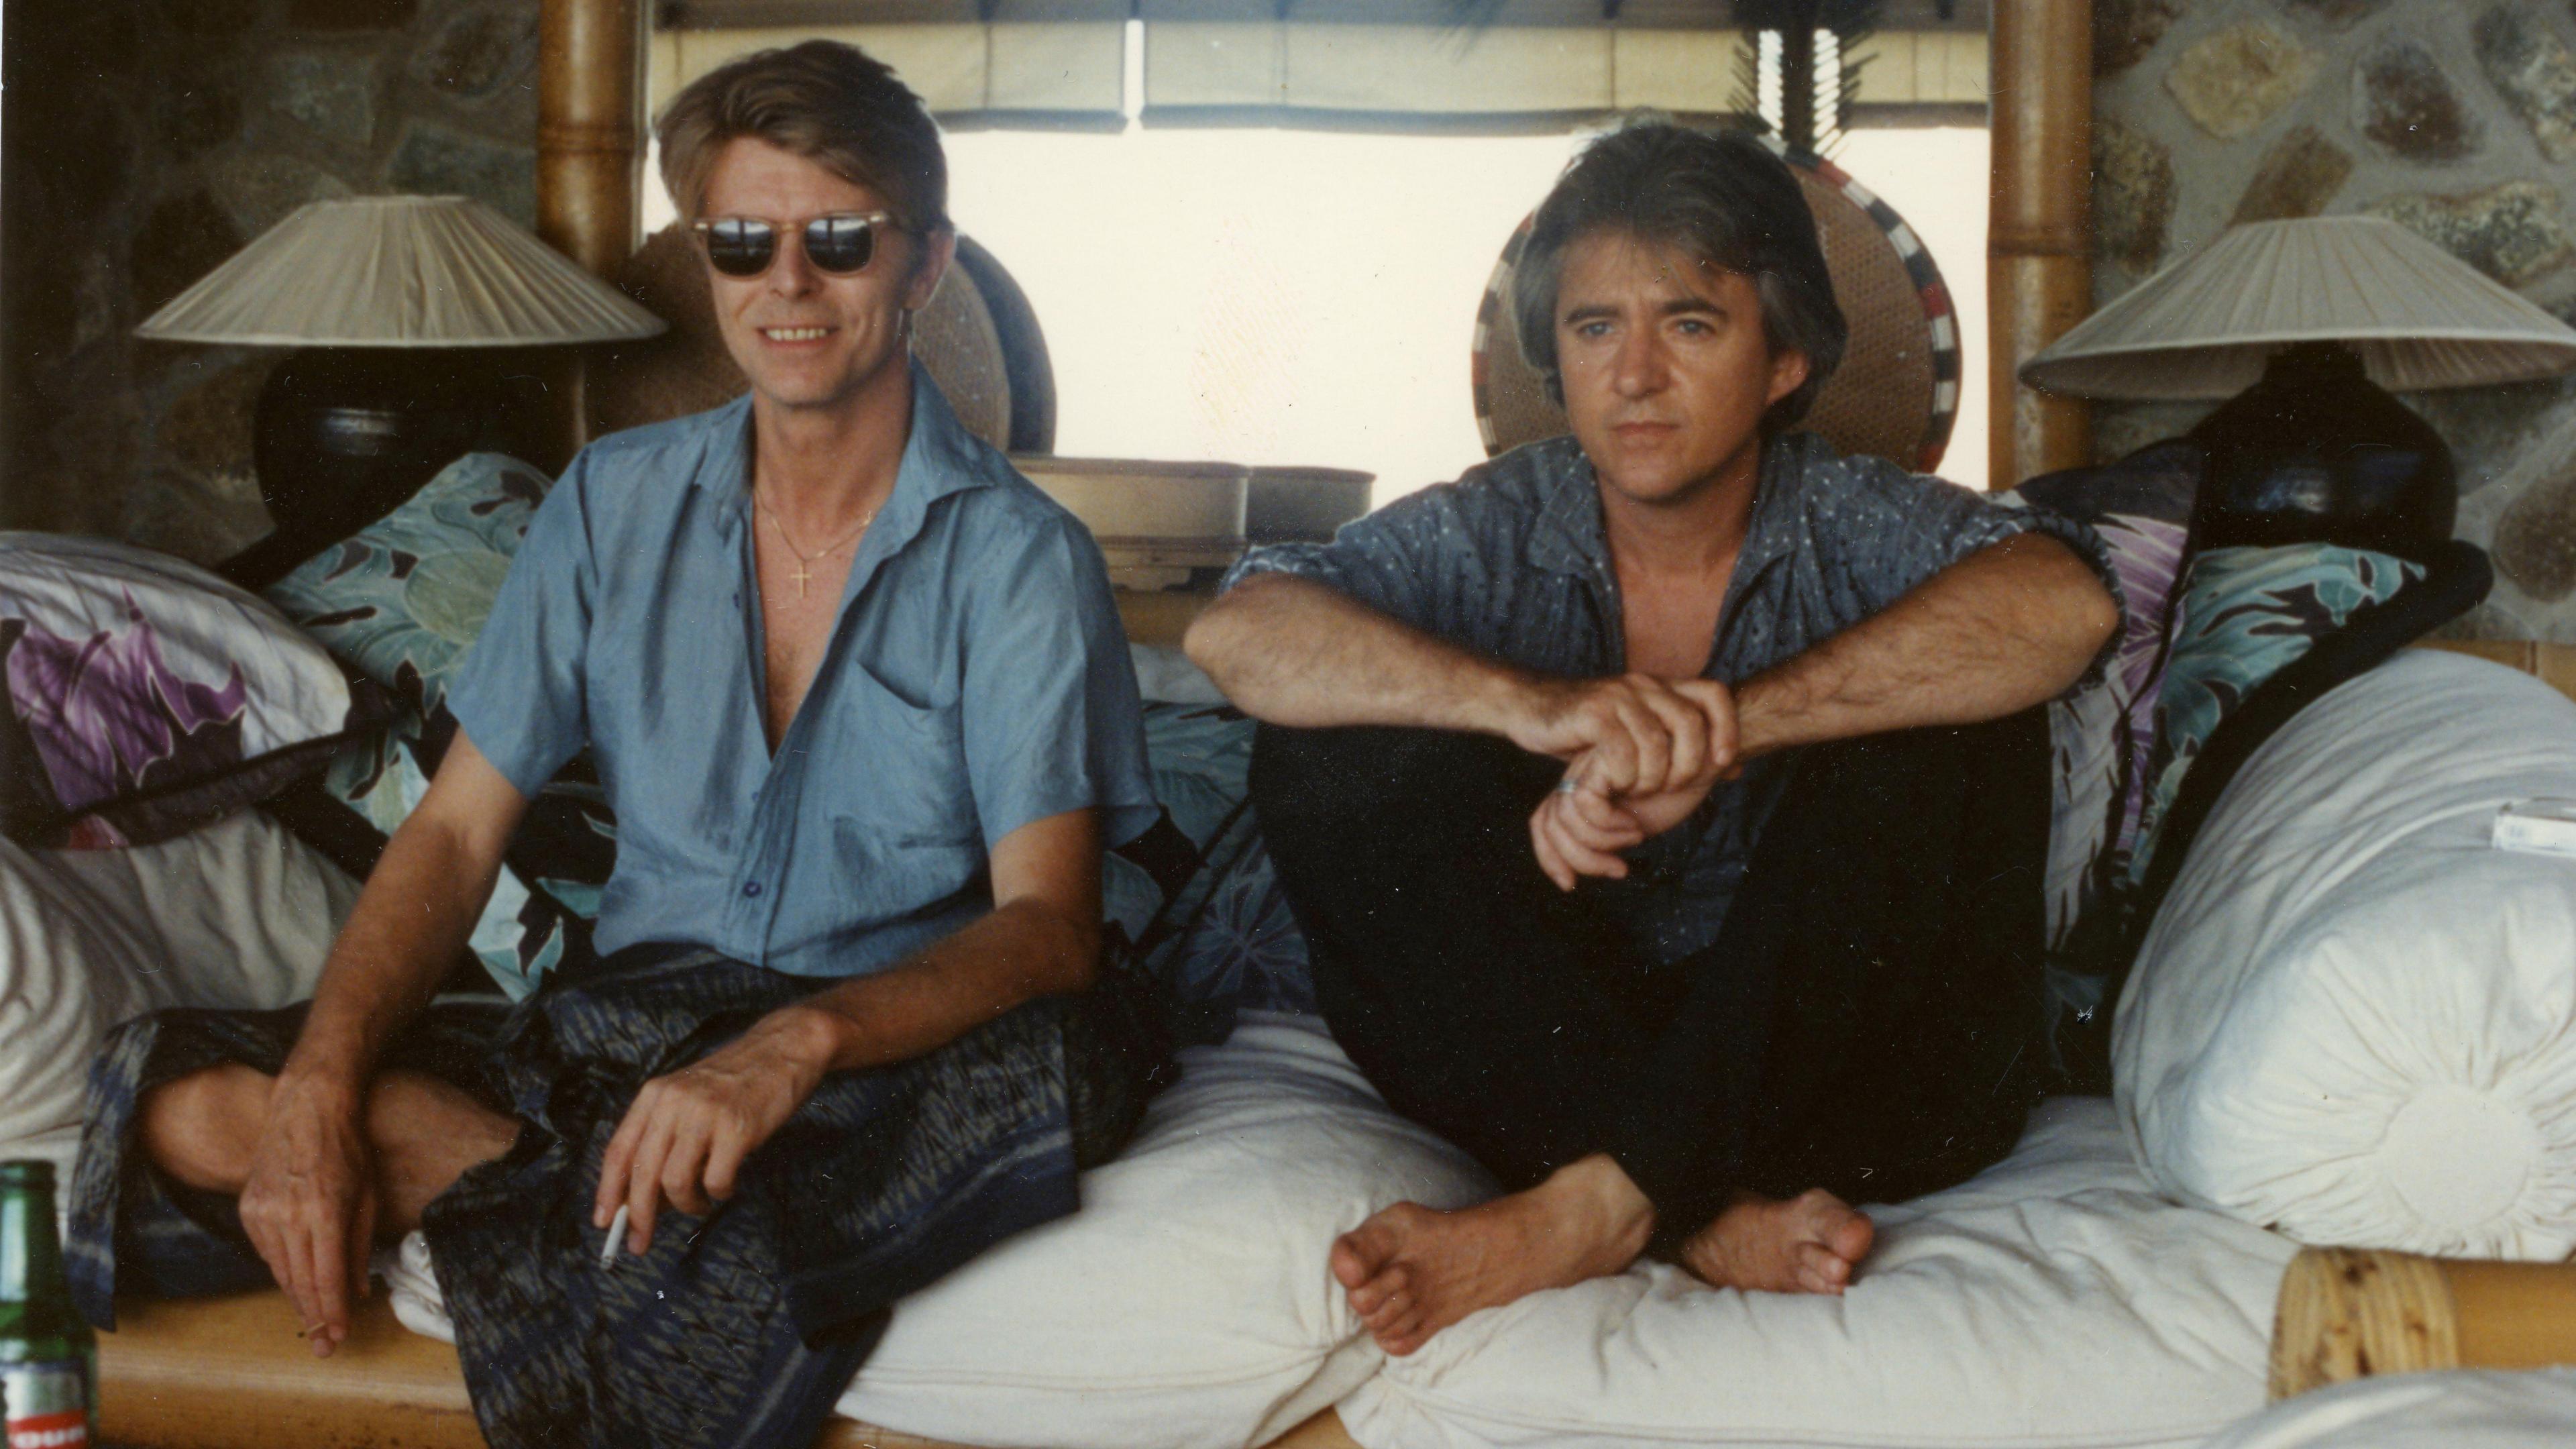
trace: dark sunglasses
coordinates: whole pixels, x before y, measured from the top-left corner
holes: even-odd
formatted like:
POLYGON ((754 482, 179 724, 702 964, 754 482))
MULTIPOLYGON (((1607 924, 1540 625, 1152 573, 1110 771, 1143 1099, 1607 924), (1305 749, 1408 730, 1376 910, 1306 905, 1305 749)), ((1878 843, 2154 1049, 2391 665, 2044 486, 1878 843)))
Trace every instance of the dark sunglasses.
MULTIPOLYGON (((836 213, 814 217, 801 224, 800 240, 806 260, 820 272, 838 277, 862 273, 876 253, 878 228, 893 226, 892 213, 878 211, 867 213, 836 213)), ((697 220, 692 224, 713 270, 730 277, 750 279, 765 274, 777 259, 780 227, 776 222, 757 217, 723 216, 697 220)))

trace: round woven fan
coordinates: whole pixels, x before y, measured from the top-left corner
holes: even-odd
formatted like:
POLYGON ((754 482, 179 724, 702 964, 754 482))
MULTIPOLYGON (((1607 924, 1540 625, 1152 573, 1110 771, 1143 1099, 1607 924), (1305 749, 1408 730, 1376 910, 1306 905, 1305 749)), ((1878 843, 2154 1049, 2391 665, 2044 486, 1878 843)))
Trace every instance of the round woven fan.
MULTIPOLYGON (((1053 381, 1043 336, 1024 296, 991 254, 960 235, 957 261, 914 323, 913 348, 968 431, 999 448, 1044 452, 1052 447, 1055 416, 1053 381)), ((702 411, 741 395, 749 384, 725 348, 712 311, 705 269, 686 230, 676 223, 651 235, 610 280, 670 325, 660 337, 599 348, 590 365, 585 397, 592 436, 702 411)))
MULTIPOLYGON (((1921 472, 1935 468, 1947 444, 1957 409, 1962 362, 1953 305, 1936 265, 1916 234, 1887 204, 1829 162, 1772 143, 1796 174, 1815 218, 1837 299, 1851 327, 1846 356, 1799 427, 1822 435, 1844 454, 1874 454, 1921 472)), ((1480 303, 1474 334, 1471 381, 1480 431, 1489 455, 1569 430, 1567 422, 1519 351, 1508 302, 1511 279, 1532 226, 1526 217, 1506 244, 1480 303)))

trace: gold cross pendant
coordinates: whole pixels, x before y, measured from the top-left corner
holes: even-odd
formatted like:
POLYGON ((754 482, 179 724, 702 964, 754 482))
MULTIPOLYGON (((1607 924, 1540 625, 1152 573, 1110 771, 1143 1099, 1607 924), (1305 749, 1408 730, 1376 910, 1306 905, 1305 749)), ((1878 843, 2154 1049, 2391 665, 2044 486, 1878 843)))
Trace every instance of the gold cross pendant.
POLYGON ((796 569, 791 576, 798 584, 800 602, 806 598, 808 582, 812 576, 804 562, 800 560, 796 569))

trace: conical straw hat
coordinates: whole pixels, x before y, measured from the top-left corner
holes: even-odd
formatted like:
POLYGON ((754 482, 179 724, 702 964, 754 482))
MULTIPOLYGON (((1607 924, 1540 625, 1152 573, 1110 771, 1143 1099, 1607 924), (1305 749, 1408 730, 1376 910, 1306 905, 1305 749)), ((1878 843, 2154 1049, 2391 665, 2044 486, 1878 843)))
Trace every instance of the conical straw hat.
POLYGON ((2196 253, 2160 271, 2075 327, 2023 365, 2019 377, 2033 388, 2079 396, 2134 399, 2205 399, 2231 397, 2260 379, 2270 353, 2291 342, 2343 341, 2351 345, 2378 386, 2398 392, 2528 380, 2576 369, 2576 330, 2393 221, 2370 216, 2339 216, 2250 223, 2231 228, 2196 253))
POLYGON ((390 196, 308 203, 138 326, 136 335, 153 340, 256 345, 450 347, 567 343, 641 338, 664 330, 658 318, 481 203, 462 197, 390 196))

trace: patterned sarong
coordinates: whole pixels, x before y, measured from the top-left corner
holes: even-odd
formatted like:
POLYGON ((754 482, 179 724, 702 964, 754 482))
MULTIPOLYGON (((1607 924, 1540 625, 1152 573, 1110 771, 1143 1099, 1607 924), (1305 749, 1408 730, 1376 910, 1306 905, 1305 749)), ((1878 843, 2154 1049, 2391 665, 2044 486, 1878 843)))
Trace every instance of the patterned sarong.
MULTIPOLYGON (((525 1002, 442 1001, 391 1045, 380 1068, 428 1071, 525 1124, 511 1151, 470 1171, 427 1208, 423 1221, 479 1422, 493 1449, 563 1449, 567 1446, 806 1446, 883 1329, 892 1303, 1010 1235, 1076 1210, 1076 1170, 1105 1159, 1123 1142, 1169 1069, 1167 1030, 1144 982, 1113 969, 1092 992, 1031 1002, 927 1056, 886 1069, 834 1074, 745 1165, 735 1196, 702 1219, 666 1211, 648 1254, 603 1271, 590 1207, 604 1149, 641 1084, 708 1054, 770 1010, 832 983, 781 975, 692 948, 638 947, 553 981, 525 1002)), ((302 1007, 270 1012, 169 1010, 129 1022, 112 1033, 93 1073, 66 1248, 75 1301, 96 1326, 111 1328, 116 1291, 172 1296, 243 1290, 271 1282, 227 1199, 193 1192, 159 1175, 133 1141, 136 1103, 150 1087, 228 1060, 275 1073, 302 1025, 302 1007)))

